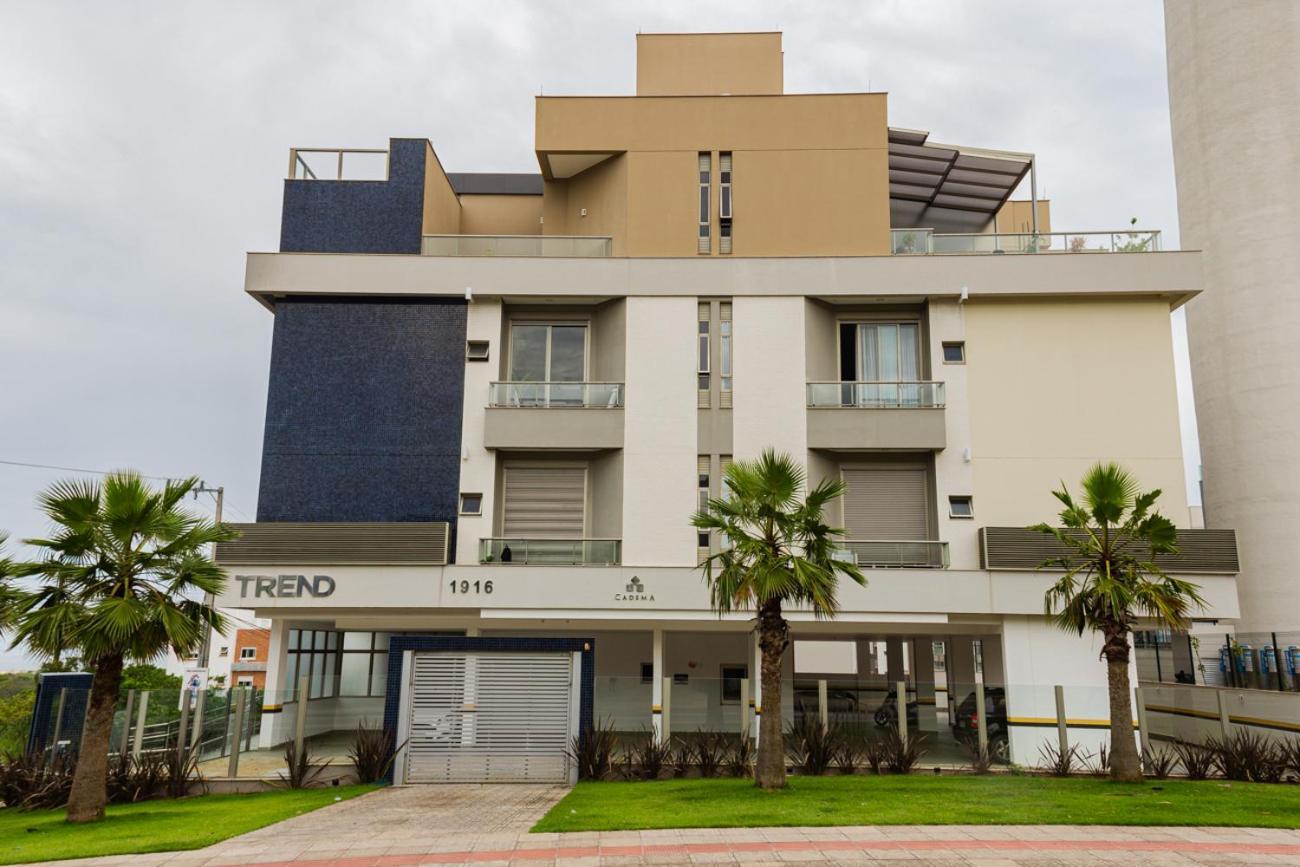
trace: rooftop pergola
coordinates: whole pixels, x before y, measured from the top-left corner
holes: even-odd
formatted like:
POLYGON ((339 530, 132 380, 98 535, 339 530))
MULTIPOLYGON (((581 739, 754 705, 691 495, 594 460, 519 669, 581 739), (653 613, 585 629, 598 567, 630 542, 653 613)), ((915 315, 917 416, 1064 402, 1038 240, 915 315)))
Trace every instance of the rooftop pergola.
POLYGON ((1037 232, 1037 195, 1033 154, 984 149, 929 142, 929 132, 891 127, 889 131, 889 174, 891 199, 921 203, 925 207, 934 207, 994 216, 1028 173, 1031 179, 1032 218, 1037 232))

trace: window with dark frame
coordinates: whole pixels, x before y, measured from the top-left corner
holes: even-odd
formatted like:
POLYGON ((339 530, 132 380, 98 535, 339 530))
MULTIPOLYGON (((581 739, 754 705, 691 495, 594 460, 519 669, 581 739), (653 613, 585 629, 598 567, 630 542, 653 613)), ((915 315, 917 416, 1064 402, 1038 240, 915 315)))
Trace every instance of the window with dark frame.
POLYGON ((723 664, 720 668, 721 692, 721 704, 740 703, 742 688, 742 681, 747 678, 747 665, 729 665, 723 664))
POLYGON ((239 651, 239 658, 242 660, 252 660, 256 658, 256 647, 242 647, 239 651))

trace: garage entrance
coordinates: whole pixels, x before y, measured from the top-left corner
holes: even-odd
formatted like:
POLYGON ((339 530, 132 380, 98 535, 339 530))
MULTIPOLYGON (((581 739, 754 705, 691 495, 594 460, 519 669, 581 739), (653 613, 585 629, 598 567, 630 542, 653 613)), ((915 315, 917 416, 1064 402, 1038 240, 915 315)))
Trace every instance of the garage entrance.
POLYGON ((500 782, 569 783, 575 772, 567 750, 579 727, 580 653, 570 652, 413 651, 404 666, 404 690, 397 742, 407 745, 398 756, 397 783, 475 783, 500 782))

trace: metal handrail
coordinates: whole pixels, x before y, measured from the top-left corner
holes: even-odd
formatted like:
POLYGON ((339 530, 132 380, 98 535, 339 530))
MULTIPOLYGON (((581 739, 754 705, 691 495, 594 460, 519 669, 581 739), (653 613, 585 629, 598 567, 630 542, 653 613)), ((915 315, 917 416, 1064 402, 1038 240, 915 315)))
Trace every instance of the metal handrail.
POLYGON ((893 408, 908 409, 936 409, 945 407, 945 389, 943 381, 902 380, 898 381, 834 381, 812 382, 807 384, 807 407, 812 408, 844 408, 867 409, 893 408))
POLYGON ((837 548, 855 559, 858 566, 881 568, 923 568, 940 569, 949 567, 949 542, 937 540, 848 540, 839 540, 837 548))
POLYGON ((528 537, 486 537, 480 539, 479 563, 494 563, 528 565, 618 565, 621 561, 621 538, 550 538, 528 537))
POLYGON ((611 409, 624 407, 625 383, 592 381, 573 382, 553 381, 494 381, 489 384, 488 406, 514 408, 578 408, 611 409))

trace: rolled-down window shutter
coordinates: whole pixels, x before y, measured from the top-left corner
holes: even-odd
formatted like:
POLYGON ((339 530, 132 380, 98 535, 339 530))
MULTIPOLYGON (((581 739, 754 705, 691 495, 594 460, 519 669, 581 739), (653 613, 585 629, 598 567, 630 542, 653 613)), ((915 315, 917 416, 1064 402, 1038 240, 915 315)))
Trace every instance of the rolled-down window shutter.
POLYGON ((844 523, 850 540, 923 540, 929 537, 926 471, 922 468, 844 468, 843 475, 847 488, 844 498, 844 523))
POLYGON ((584 538, 585 471, 583 467, 507 467, 505 469, 504 492, 503 535, 508 538, 584 538))

